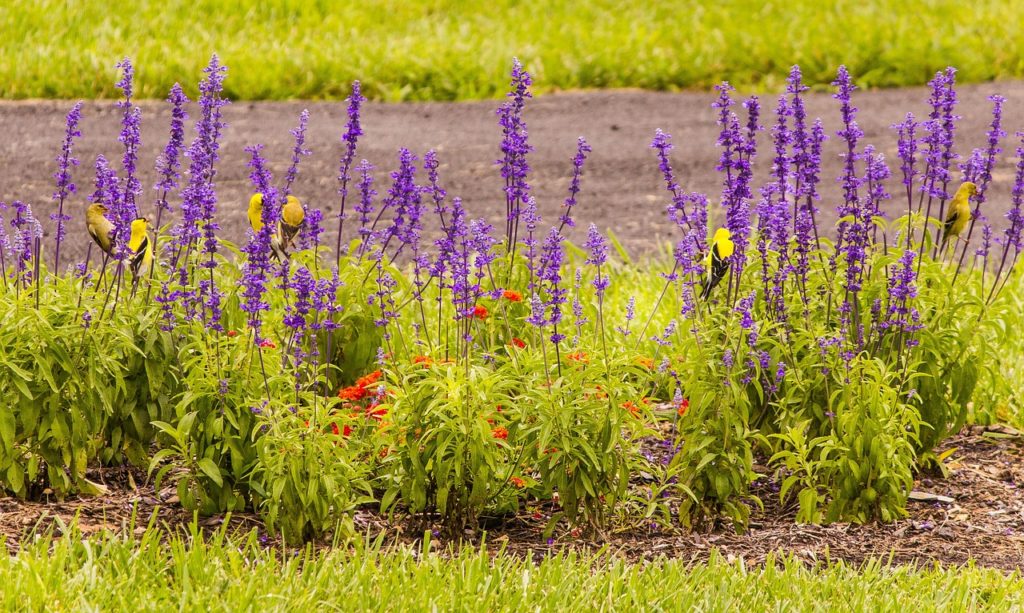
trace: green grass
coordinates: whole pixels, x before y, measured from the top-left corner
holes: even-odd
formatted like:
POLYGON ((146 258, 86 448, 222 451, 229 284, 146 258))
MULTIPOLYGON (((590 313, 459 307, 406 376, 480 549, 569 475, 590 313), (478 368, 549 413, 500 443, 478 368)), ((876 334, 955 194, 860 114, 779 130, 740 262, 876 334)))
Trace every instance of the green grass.
POLYGON ((97 0, 22 0, 0 6, 0 98, 115 96, 113 64, 124 55, 132 56, 139 69, 141 96, 162 98, 176 79, 193 83, 212 51, 217 51, 232 70, 226 86, 229 97, 244 99, 343 98, 352 79, 362 79, 371 98, 391 100, 453 100, 501 96, 511 56, 519 56, 536 78, 539 91, 574 88, 637 87, 661 90, 707 88, 726 78, 739 86, 776 89, 793 62, 803 66, 807 83, 831 82, 837 64, 845 63, 863 86, 920 85, 946 64, 958 66, 963 82, 1024 76, 1024 38, 1019 36, 1019 4, 1013 0, 908 0, 903 2, 866 0, 763 2, 756 0, 627 3, 613 0, 524 2, 514 0, 318 2, 286 0, 192 1, 170 0, 123 3, 115 10, 97 0))
POLYGON ((383 551, 374 545, 293 554, 260 548, 254 533, 234 540, 219 534, 206 541, 194 534, 162 542, 159 532, 150 529, 138 542, 114 537, 85 539, 77 534, 54 540, 44 537, 15 556, 0 558, 0 605, 5 610, 379 610, 402 611, 458 610, 462 611, 679 610, 842 610, 857 611, 1005 610, 1024 605, 1024 580, 1020 575, 973 567, 913 569, 874 561, 857 568, 839 563, 812 570, 789 558, 751 569, 713 555, 709 563, 689 566, 679 561, 660 559, 637 565, 609 556, 555 555, 537 564, 504 554, 492 556, 470 548, 441 554, 413 549, 383 551))

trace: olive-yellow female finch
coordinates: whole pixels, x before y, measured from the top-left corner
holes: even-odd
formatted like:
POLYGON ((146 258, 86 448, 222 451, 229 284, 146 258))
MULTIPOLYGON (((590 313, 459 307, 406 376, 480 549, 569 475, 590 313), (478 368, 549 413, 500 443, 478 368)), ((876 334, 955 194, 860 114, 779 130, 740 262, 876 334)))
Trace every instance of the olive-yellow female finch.
POLYGON ((949 239, 958 237, 967 226, 972 216, 969 199, 977 193, 977 186, 971 182, 964 182, 958 188, 951 202, 945 219, 941 242, 942 249, 949 239))
POLYGON ((286 201, 281 210, 281 223, 282 247, 285 251, 291 246, 303 223, 305 214, 303 206, 297 198, 292 195, 288 195, 286 201))
POLYGON ((729 268, 728 258, 734 253, 735 246, 731 238, 731 234, 727 228, 719 228, 714 235, 708 259, 710 266, 710 272, 700 297, 701 300, 706 300, 712 291, 723 279, 729 268))
POLYGON ((104 216, 107 211, 107 207, 101 204, 92 204, 87 208, 86 215, 86 227, 89 234, 104 253, 111 254, 112 246, 111 235, 113 231, 113 223, 104 216))

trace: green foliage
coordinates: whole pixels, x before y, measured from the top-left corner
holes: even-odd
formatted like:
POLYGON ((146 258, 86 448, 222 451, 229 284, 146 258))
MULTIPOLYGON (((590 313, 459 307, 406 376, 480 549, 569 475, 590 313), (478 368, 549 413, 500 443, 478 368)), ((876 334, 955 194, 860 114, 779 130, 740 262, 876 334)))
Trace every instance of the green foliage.
POLYGON ((333 529, 337 535, 353 536, 350 514, 359 505, 375 501, 369 479, 376 467, 377 451, 372 429, 369 436, 362 434, 368 429, 358 429, 355 436, 342 435, 352 427, 331 416, 331 410, 322 404, 315 407, 293 412, 289 409, 263 410, 259 421, 263 423, 255 439, 256 457, 247 482, 254 493, 255 505, 271 531, 280 531, 288 542, 302 542, 333 529))
POLYGON ((710 87, 725 79, 737 86, 772 90, 793 63, 802 65, 808 83, 829 83, 836 65, 846 64, 865 86, 917 86, 946 65, 957 65, 960 82, 989 81, 1024 76, 1024 53, 1016 27, 1019 6, 1011 0, 989 0, 982 9, 956 0, 867 1, 766 3, 749 0, 692 3, 684 11, 674 2, 625 3, 603 0, 581 4, 561 0, 541 3, 513 1, 316 3, 266 0, 137 3, 114 12, 98 0, 12 2, 0 9, 0 27, 7 35, 0 42, 0 98, 92 98, 118 95, 105 75, 122 56, 132 56, 141 67, 139 95, 161 99, 182 74, 196 74, 214 50, 233 69, 226 94, 237 99, 341 99, 352 79, 361 79, 369 97, 387 100, 449 100, 499 97, 507 82, 502 70, 510 56, 519 56, 546 90, 627 87, 667 90, 710 87))
POLYGON ((85 325, 78 295, 92 291, 70 277, 49 282, 41 288, 40 310, 34 307, 34 296, 9 286, 0 298, 5 315, 0 352, 0 394, 7 400, 0 417, 0 483, 20 498, 37 494, 48 486, 59 499, 75 491, 95 492, 98 488, 84 477, 89 463, 130 460, 142 466, 148 459, 148 447, 154 435, 150 422, 164 416, 176 383, 167 368, 172 358, 165 341, 154 329, 155 313, 130 304, 106 314, 104 325, 85 325))

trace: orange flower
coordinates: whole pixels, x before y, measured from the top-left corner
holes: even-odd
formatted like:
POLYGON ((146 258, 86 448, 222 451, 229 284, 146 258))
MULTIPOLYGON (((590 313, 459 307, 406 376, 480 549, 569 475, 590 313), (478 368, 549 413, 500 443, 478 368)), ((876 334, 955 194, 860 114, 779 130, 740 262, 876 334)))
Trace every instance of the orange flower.
POLYGON ((684 398, 680 403, 677 412, 679 416, 684 416, 689 408, 689 402, 688 398, 684 398))
POLYGON ((644 367, 649 370, 654 370, 654 360, 651 358, 643 357, 639 357, 636 359, 636 363, 644 367))
POLYGON ((338 393, 338 397, 344 400, 355 401, 360 400, 367 396, 367 391, 364 387, 357 385, 342 388, 338 393))
POLYGON ((623 409, 628 410, 630 414, 634 417, 640 417, 640 408, 635 403, 631 401, 627 401, 620 405, 623 409))
POLYGON ((382 370, 376 370, 356 380, 355 385, 359 387, 365 388, 377 382, 382 376, 382 370))
POLYGON ((237 331, 235 330, 228 330, 225 334, 229 337, 233 337, 237 336, 237 331))
POLYGON ((268 339, 264 339, 259 343, 259 347, 264 348, 269 348, 274 349, 277 347, 275 343, 268 339))
POLYGON ((515 488, 520 489, 524 488, 526 484, 525 480, 518 476, 514 476, 510 478, 510 482, 515 488))
POLYGON ((522 301, 522 295, 518 292, 511 290, 504 290, 502 295, 506 299, 511 302, 517 303, 522 301))
POLYGON ((567 354, 566 357, 568 360, 573 361, 584 363, 589 363, 589 358, 585 351, 578 351, 567 354))
POLYGON ((479 304, 474 307, 473 316, 478 319, 483 320, 487 318, 490 312, 483 305, 479 305, 479 304))
POLYGON ((500 426, 492 429, 492 436, 497 439, 506 440, 508 437, 508 430, 505 428, 500 426))
POLYGON ((415 356, 412 360, 412 364, 422 364, 426 366, 433 364, 433 360, 431 357, 424 355, 415 356))
POLYGON ((525 348, 527 342, 517 337, 513 337, 509 344, 515 347, 520 349, 525 348))

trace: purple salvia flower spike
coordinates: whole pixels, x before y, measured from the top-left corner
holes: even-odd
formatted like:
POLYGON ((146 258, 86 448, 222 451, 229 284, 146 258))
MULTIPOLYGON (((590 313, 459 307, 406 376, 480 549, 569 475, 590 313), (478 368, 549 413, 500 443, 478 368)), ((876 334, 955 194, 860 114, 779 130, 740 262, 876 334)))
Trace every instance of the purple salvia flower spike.
POLYGON ((77 102, 66 116, 65 133, 62 143, 61 152, 56 159, 59 168, 54 175, 56 182, 56 189, 52 197, 57 204, 57 212, 50 215, 50 219, 56 222, 56 245, 55 250, 54 273, 59 275, 61 245, 66 234, 65 224, 71 220, 71 216, 64 213, 63 208, 67 197, 77 191, 76 185, 72 182, 71 169, 79 164, 79 160, 73 156, 72 149, 74 139, 82 136, 78 126, 81 118, 82 102, 77 102))
POLYGON ((338 231, 336 243, 336 268, 340 262, 342 247, 343 224, 346 216, 345 211, 351 167, 354 160, 359 137, 363 134, 361 123, 361 110, 362 104, 365 100, 361 93, 361 85, 359 81, 353 81, 347 109, 348 119, 345 131, 342 137, 343 151, 339 166, 339 187, 338 192, 341 198, 338 216, 338 231))

